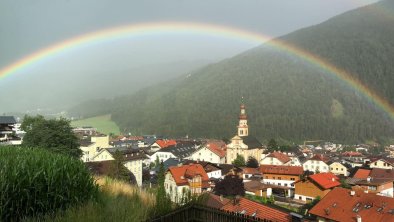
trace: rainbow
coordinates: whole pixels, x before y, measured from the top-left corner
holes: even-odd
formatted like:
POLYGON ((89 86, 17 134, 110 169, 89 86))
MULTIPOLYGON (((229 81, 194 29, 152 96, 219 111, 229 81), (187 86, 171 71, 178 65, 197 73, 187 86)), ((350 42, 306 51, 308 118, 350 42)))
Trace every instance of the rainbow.
POLYGON ((266 43, 280 49, 292 55, 299 57, 321 69, 333 75, 361 94, 373 104, 386 113, 394 121, 394 107, 386 100, 370 89, 363 83, 344 70, 335 66, 324 59, 305 50, 289 44, 278 39, 273 39, 269 36, 232 28, 228 27, 209 24, 180 22, 160 22, 158 23, 145 23, 128 25, 114 28, 107 29, 87 34, 73 38, 67 40, 50 46, 27 56, 5 67, 0 70, 0 79, 17 73, 43 60, 67 51, 91 44, 99 43, 111 40, 132 37, 139 37, 149 35, 178 34, 186 33, 187 34, 201 34, 213 36, 238 39, 260 43, 266 43))

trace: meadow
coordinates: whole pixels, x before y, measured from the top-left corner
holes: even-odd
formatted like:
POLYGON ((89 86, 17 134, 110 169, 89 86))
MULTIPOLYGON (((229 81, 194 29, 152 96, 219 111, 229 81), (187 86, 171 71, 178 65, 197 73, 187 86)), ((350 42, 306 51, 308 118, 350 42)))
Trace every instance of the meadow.
POLYGON ((75 127, 90 126, 96 128, 99 132, 107 134, 113 133, 112 134, 118 135, 120 134, 120 130, 116 123, 111 120, 111 115, 107 114, 109 115, 105 115, 88 118, 79 120, 76 120, 71 122, 71 126, 75 127))

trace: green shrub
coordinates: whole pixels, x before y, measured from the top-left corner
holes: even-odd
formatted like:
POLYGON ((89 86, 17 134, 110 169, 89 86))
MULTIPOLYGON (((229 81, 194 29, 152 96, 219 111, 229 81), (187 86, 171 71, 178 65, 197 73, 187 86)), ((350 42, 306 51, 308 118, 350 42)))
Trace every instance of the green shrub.
POLYGON ((0 147, 0 221, 15 221, 25 217, 36 216, 53 213, 59 210, 63 210, 71 206, 74 206, 96 198, 98 191, 98 187, 85 166, 81 161, 71 157, 54 153, 43 149, 37 148, 32 149, 28 148, 0 147))

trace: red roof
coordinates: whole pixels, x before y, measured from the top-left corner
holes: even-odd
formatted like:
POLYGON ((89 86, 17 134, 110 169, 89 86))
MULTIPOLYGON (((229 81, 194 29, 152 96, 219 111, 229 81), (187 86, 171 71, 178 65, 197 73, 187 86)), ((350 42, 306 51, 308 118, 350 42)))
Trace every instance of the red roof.
POLYGON ((284 212, 256 202, 249 200, 245 198, 240 198, 238 202, 234 205, 233 201, 229 202, 220 209, 224 210, 237 213, 242 213, 246 215, 253 216, 271 221, 280 222, 290 222, 291 220, 289 213, 284 212))
POLYGON ((332 190, 319 201, 308 213, 335 221, 346 221, 356 222, 357 215, 361 217, 362 222, 389 221, 394 221, 394 199, 389 197, 380 196, 375 194, 356 191, 354 195, 351 195, 351 191, 343 188, 338 187, 332 190))
POLYGON ((299 166, 289 166, 271 165, 260 165, 260 172, 264 174, 274 174, 293 175, 302 175, 304 172, 303 167, 299 166))
POLYGON ((211 142, 207 144, 206 147, 211 151, 217 155, 221 158, 225 157, 226 155, 225 147, 226 149, 224 142, 221 147, 220 145, 222 145, 217 143, 211 142))
POLYGON ((243 174, 260 174, 260 172, 258 168, 242 167, 241 168, 243 172, 243 174))
POLYGON ((311 179, 322 187, 322 188, 327 189, 338 186, 342 185, 341 184, 338 180, 340 179, 335 175, 334 174, 329 172, 330 173, 322 173, 311 175, 308 177, 311 179))
POLYGON ((358 152, 350 151, 342 153, 342 156, 352 157, 353 156, 362 156, 362 154, 358 152))
POLYGON ((372 170, 364 169, 358 169, 356 173, 353 176, 353 178, 362 179, 366 179, 369 175, 371 171, 372 170))
POLYGON ((286 163, 292 160, 287 156, 287 155, 280 152, 274 152, 266 156, 268 157, 272 157, 276 158, 283 163, 286 163))
POLYGON ((160 147, 161 148, 165 148, 169 146, 175 145, 177 144, 175 140, 157 140, 156 142, 160 147))
POLYGON ((205 183, 209 182, 209 179, 207 174, 203 168, 200 164, 188 164, 190 165, 177 166, 173 166, 169 167, 169 170, 173 177, 177 185, 179 186, 188 184, 188 180, 197 175, 201 175, 203 183, 205 183))
POLYGON ((315 155, 311 158, 310 159, 310 160, 314 160, 326 162, 329 160, 326 158, 322 156, 324 155, 317 154, 315 155))

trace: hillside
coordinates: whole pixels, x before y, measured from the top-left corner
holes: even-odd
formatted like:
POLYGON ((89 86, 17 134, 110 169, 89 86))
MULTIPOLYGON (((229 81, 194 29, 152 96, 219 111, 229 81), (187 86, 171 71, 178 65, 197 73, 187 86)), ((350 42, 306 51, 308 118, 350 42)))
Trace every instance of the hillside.
POLYGON ((73 127, 77 127, 90 126, 96 128, 99 132, 103 133, 108 134, 112 133, 119 136, 120 132, 119 127, 112 121, 111 120, 111 116, 109 115, 102 115, 104 116, 99 116, 83 119, 72 121, 71 124, 73 127))
MULTIPOLYGON (((237 116, 243 95, 249 116, 250 132, 262 140, 277 138, 298 142, 311 139, 321 139, 342 142, 361 142, 367 140, 383 141, 394 136, 394 122, 376 108, 358 93, 339 80, 303 60, 265 44, 234 57, 208 66, 170 84, 151 87, 134 94, 110 101, 105 108, 111 107, 112 119, 124 130, 136 133, 155 133, 173 136, 214 137, 220 138, 232 136, 236 132, 237 116)), ((394 68, 391 64, 394 59, 394 17, 383 16, 374 7, 394 11, 394 1, 383 1, 373 5, 351 11, 335 17, 321 24, 294 32, 279 38, 326 59, 336 66, 349 71, 383 97, 394 104, 394 68)))

